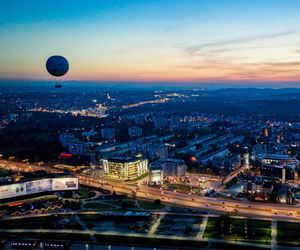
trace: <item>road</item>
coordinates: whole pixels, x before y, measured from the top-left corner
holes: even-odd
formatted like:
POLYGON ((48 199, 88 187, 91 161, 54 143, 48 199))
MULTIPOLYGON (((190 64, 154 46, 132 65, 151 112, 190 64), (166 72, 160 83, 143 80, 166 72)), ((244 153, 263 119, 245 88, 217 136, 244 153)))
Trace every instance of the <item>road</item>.
MULTIPOLYGON (((300 221, 300 207, 288 205, 239 201, 217 198, 203 197, 175 192, 157 189, 146 186, 139 186, 105 178, 96 178, 83 174, 75 174, 79 179, 79 184, 97 188, 101 188, 132 196, 134 195, 138 198, 153 200, 159 199, 166 204, 204 210, 208 212, 219 213, 249 217, 266 218, 277 220, 287 220, 300 221)), ((0 165, 5 165, 12 169, 19 171, 24 170, 29 171, 40 170, 42 169, 51 172, 60 172, 48 166, 43 166, 29 165, 18 162, 0 160, 0 165)))
POLYGON ((259 217, 276 219, 281 220, 300 220, 300 207, 288 205, 284 205, 264 203, 245 202, 226 199, 203 197, 164 190, 163 193, 161 190, 145 186, 136 187, 128 184, 105 181, 98 179, 93 179, 92 177, 81 174, 77 176, 81 184, 89 186, 111 190, 129 195, 133 195, 133 191, 136 197, 152 200, 160 199, 164 203, 192 208, 201 209, 211 212, 218 212, 251 217, 259 217))

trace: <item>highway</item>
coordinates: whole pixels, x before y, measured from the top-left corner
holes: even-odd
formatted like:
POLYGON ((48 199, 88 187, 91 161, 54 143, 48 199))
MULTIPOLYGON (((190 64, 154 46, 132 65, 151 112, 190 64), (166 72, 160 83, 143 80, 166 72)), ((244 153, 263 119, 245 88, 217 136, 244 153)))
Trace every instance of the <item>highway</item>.
MULTIPOLYGON (((218 198, 212 198, 186 194, 158 189, 145 186, 139 186, 128 183, 101 177, 94 178, 88 175, 75 173, 75 174, 79 179, 80 184, 92 187, 105 189, 119 193, 126 194, 129 196, 135 196, 138 198, 153 200, 159 199, 164 203, 175 206, 181 206, 194 209, 201 209, 208 212, 215 213, 232 214, 230 215, 261 218, 266 218, 278 220, 283 220, 300 221, 300 207, 289 205, 266 203, 249 202, 218 198)), ((0 166, 4 165, 12 169, 19 171, 33 171, 42 169, 51 172, 62 172, 47 166, 42 166, 30 165, 18 162, 0 160, 0 166)))
POLYGON ((190 208, 199 209, 214 213, 221 213, 237 215, 249 217, 266 218, 281 220, 294 220, 300 221, 300 207, 289 205, 287 205, 264 203, 245 202, 226 199, 203 197, 164 190, 164 191, 158 189, 145 186, 139 186, 139 187, 122 183, 119 183, 100 180, 96 180, 91 177, 80 174, 82 175, 77 175, 81 184, 97 188, 101 188, 109 190, 113 190, 119 193, 123 193, 132 196, 133 194, 137 197, 152 200, 160 199, 163 202, 172 205, 182 206, 190 208))

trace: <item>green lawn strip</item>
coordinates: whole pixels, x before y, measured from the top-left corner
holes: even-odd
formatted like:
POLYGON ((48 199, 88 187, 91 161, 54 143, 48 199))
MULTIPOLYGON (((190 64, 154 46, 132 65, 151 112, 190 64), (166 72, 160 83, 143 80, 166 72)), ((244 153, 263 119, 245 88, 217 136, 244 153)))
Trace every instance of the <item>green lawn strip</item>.
POLYGON ((257 243, 266 244, 270 244, 271 240, 271 223, 272 222, 268 221, 245 219, 228 218, 226 223, 221 217, 216 217, 212 218, 209 218, 207 226, 205 230, 204 237, 207 238, 216 238, 235 241, 239 241, 257 243))
POLYGON ((206 228, 204 234, 204 238, 220 238, 220 237, 217 230, 216 230, 218 219, 219 221, 219 217, 210 217, 208 220, 206 228))

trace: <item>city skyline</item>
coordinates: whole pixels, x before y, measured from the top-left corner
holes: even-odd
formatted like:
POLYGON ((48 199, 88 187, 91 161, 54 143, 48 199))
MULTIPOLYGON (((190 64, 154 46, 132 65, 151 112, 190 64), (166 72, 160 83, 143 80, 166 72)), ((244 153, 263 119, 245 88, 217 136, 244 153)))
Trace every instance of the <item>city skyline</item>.
POLYGON ((45 60, 54 53, 64 55, 70 61, 70 72, 61 80, 92 81, 192 82, 212 82, 238 84, 267 83, 293 82, 296 87, 300 77, 299 43, 300 39, 300 18, 297 12, 300 3, 296 1, 226 1, 174 1, 170 2, 154 1, 92 1, 87 4, 82 2, 54 1, 50 3, 29 1, 4 2, 0 19, 0 33, 2 43, 0 47, 0 80, 52 80, 45 70, 45 60))
POLYGON ((37 1, 33 0, 1 1, 0 18, 0 243, 0 249, 107 249, 111 250, 154 249, 279 249, 300 250, 300 245, 300 59, 300 28, 299 1, 295 0, 226 0, 91 0, 87 1, 67 0, 37 1))

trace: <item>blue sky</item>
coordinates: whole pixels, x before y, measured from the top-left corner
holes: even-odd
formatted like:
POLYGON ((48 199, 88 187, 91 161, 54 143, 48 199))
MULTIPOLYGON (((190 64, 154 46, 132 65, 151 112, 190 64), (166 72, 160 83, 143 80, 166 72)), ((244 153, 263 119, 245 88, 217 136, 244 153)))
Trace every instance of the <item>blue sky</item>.
POLYGON ((108 81, 189 81, 194 82, 217 81, 221 82, 260 81, 266 82, 283 81, 298 81, 300 77, 300 1, 281 1, 277 0, 261 1, 256 0, 248 1, 201 1, 177 0, 144 1, 37 1, 10 0, 1 2, 0 17, 0 79, 50 79, 44 67, 46 59, 53 54, 61 54, 68 58, 70 65, 70 70, 63 80, 108 81))

